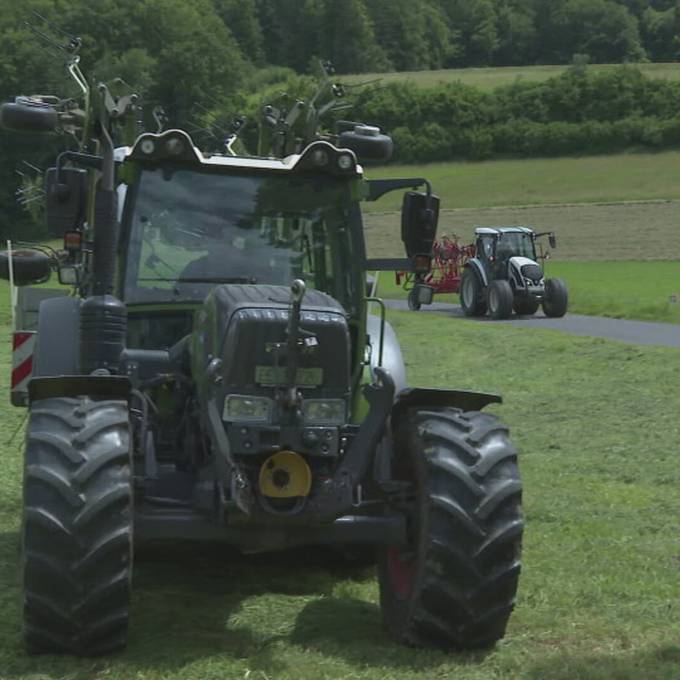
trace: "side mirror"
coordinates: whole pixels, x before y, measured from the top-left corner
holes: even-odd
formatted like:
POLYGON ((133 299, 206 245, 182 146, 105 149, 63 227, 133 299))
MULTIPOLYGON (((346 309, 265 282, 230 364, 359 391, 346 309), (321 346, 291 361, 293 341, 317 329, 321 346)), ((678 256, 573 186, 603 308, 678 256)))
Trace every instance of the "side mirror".
POLYGON ((555 249, 557 246, 556 238, 554 234, 550 233, 548 238, 549 244, 551 248, 555 249))
POLYGON ((413 257, 417 255, 427 255, 431 253, 436 235, 439 215, 440 200, 436 195, 417 192, 407 192, 404 196, 402 208, 402 223, 401 236, 408 256, 413 257))
POLYGON ((386 162, 392 157, 393 149, 393 142, 390 136, 381 133, 379 128, 365 125, 355 125, 353 130, 348 130, 341 133, 338 138, 338 148, 345 148, 354 151, 360 162, 374 161, 375 162, 386 162))
POLYGON ((87 173, 84 169, 74 168, 50 168, 46 174, 45 186, 46 202, 46 215, 48 234, 52 237, 62 237, 66 231, 79 230, 85 219, 85 211, 87 184, 87 173))
POLYGON ((0 106, 0 125, 9 130, 25 132, 42 133, 55 131, 58 121, 58 117, 56 109, 50 105, 43 102, 25 97, 19 97, 12 103, 6 103, 0 106))
POLYGON ((11 258, 12 277, 15 285, 20 286, 42 283, 49 279, 51 272, 52 259, 42 251, 26 249, 22 250, 4 251, 0 251, 0 279, 10 280, 10 256, 11 258))
POLYGON ((59 283, 63 285, 76 286, 79 284, 79 269, 75 266, 63 265, 58 268, 58 275, 59 283))

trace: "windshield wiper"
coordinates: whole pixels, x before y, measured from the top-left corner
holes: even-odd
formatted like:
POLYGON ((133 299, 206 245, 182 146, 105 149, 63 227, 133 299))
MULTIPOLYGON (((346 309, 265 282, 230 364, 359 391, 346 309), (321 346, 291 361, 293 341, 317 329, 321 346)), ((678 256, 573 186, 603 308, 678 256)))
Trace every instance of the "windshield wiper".
POLYGON ((253 277, 230 277, 224 278, 216 277, 218 278, 200 277, 189 277, 176 279, 176 283, 210 283, 253 284, 257 283, 257 279, 253 277))
POLYGON ((223 278, 219 277, 211 278, 199 278, 190 277, 186 278, 139 278, 138 282, 162 282, 185 283, 209 283, 242 284, 253 284, 257 283, 257 279, 253 277, 227 277, 223 278))

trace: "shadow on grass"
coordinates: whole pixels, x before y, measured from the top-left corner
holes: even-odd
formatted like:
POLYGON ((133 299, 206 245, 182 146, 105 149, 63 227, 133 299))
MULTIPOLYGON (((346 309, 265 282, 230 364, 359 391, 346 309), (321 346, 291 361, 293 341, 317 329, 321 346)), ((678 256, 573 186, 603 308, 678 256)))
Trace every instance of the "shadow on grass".
POLYGON ((419 653, 397 647, 382 632, 378 607, 358 600, 346 600, 330 596, 337 579, 371 579, 373 570, 344 565, 332 551, 308 549, 287 553, 244 556, 232 549, 211 545, 149 546, 136 555, 133 589, 132 616, 128 647, 123 653, 98 659, 47 656, 29 657, 23 650, 20 631, 21 622, 17 532, 0 533, 0 603, 3 613, 0 619, 0 676, 9 680, 35 674, 45 678, 89 678, 100 671, 123 677, 172 675, 199 661, 214 658, 232 673, 243 667, 260 670, 271 677, 289 670, 279 644, 291 644, 360 664, 389 665, 393 667, 418 668, 447 660, 444 655, 419 653), (299 611, 299 601, 284 596, 318 597, 299 611), (248 602, 243 618, 244 601, 258 595, 275 597, 273 601, 248 602), (248 626, 247 620, 258 621, 257 630, 248 626), (286 606, 290 606, 290 620, 286 619, 286 606), (252 613, 252 606, 260 607, 255 617, 252 613))
POLYGON ((552 657, 533 666, 526 677, 533 680, 676 680, 680 675, 680 645, 666 645, 631 654, 625 653, 597 656, 580 656, 563 654, 552 657))
POLYGON ((432 649, 419 649, 396 645, 382 628, 380 611, 377 605, 362 600, 332 597, 319 599, 308 604, 298 616, 290 641, 307 649, 311 649, 326 656, 342 658, 350 664, 361 667, 373 667, 419 671, 445 664, 448 668, 480 664, 492 651, 450 654, 432 649))

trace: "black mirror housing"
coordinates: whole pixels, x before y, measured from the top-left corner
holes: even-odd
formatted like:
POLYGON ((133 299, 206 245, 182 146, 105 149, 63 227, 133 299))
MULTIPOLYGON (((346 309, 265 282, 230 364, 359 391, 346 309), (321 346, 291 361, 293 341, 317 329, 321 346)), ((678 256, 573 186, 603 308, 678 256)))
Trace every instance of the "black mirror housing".
POLYGON ((81 168, 51 168, 47 171, 45 180, 46 210, 48 233, 51 237, 62 237, 65 232, 80 229, 85 221, 85 214, 87 183, 87 172, 81 168))
POLYGON ((20 97, 14 102, 5 103, 0 106, 0 126, 8 130, 31 133, 46 133, 53 132, 57 129, 58 117, 56 109, 50 105, 42 102, 24 97, 20 97))
POLYGON ((548 238, 549 243, 550 247, 554 249, 557 247, 557 243, 555 235, 551 233, 548 238))
POLYGON ((408 256, 413 257, 417 255, 427 255, 431 254, 437 231, 440 203, 440 199, 432 194, 416 192, 407 192, 404 196, 402 208, 402 225, 401 236, 408 256))
POLYGON ((381 132, 379 128, 363 125, 356 125, 354 129, 341 132, 338 138, 338 147, 348 149, 355 153, 360 162, 386 162, 391 159, 393 152, 393 141, 391 137, 381 132))
POLYGON ((52 259, 42 251, 30 249, 9 251, 0 251, 0 279, 10 280, 10 257, 11 259, 11 269, 13 281, 16 286, 26 286, 45 282, 50 278, 52 267, 52 259))

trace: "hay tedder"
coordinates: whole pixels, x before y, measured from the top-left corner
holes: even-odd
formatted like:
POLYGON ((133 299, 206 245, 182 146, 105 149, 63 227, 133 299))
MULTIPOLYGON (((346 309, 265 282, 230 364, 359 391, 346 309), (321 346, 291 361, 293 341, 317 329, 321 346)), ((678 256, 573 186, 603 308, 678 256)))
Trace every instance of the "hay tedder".
POLYGON ((459 294, 463 271, 468 261, 475 256, 476 249, 474 244, 466 245, 460 245, 460 237, 455 234, 451 236, 445 235, 434 243, 432 262, 430 272, 423 277, 414 272, 396 272, 396 282, 409 291, 408 301, 409 309, 416 311, 420 309, 423 304, 430 304, 433 294, 459 294), (429 290, 422 290, 423 283, 429 290))

